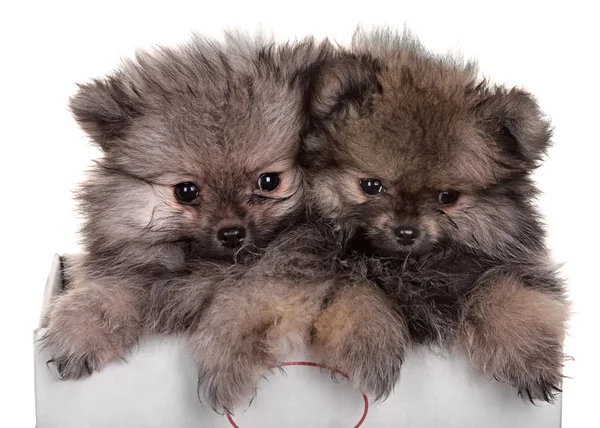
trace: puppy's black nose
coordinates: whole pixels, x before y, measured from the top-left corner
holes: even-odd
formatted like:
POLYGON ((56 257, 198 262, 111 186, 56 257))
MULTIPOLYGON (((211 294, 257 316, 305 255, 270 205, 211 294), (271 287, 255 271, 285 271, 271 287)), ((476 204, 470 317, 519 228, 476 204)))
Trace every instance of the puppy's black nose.
POLYGON ((230 227, 228 228, 223 228, 218 231, 218 237, 224 247, 233 248, 239 247, 242 243, 245 236, 245 229, 242 227, 230 227))
POLYGON ((419 236, 419 231, 414 228, 405 226, 401 226, 396 228, 395 232, 398 242, 403 245, 412 245, 419 236))

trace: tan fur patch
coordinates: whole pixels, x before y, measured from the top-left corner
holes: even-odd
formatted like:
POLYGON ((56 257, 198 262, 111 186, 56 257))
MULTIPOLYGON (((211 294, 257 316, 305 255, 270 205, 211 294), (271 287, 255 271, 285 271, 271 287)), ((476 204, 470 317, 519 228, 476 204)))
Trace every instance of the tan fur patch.
POLYGON ((374 394, 376 398, 382 398, 388 395, 398 380, 399 370, 405 349, 409 342, 407 327, 404 321, 392 312, 383 294, 374 284, 364 283, 350 283, 343 286, 334 298, 334 302, 320 314, 315 324, 314 351, 328 365, 348 373, 351 381, 358 390, 374 394))
POLYGON ((337 185, 348 201, 357 204, 365 203, 368 199, 368 196, 360 189, 360 180, 364 178, 372 178, 368 175, 352 171, 346 171, 338 177, 339 181, 337 185))
MULTIPOLYGON (((336 298, 334 303, 328 307, 320 314, 315 326, 317 333, 317 346, 330 346, 327 344, 339 344, 347 334, 363 334, 367 336, 376 336, 381 335, 391 328, 399 326, 390 322, 394 317, 384 299, 383 295, 370 285, 352 284, 342 290, 336 298)), ((400 334, 407 333, 400 330, 400 334)), ((407 336, 403 339, 407 340, 407 336)))
MULTIPOLYGON (((320 306, 320 301, 312 292, 313 287, 309 285, 304 290, 300 289, 291 291, 285 296, 273 294, 265 303, 269 304, 262 309, 264 318, 271 320, 271 326, 267 332, 266 339, 272 353, 278 361, 293 353, 303 350, 308 340, 308 335, 320 306)), ((320 295, 321 293, 313 293, 320 295)))

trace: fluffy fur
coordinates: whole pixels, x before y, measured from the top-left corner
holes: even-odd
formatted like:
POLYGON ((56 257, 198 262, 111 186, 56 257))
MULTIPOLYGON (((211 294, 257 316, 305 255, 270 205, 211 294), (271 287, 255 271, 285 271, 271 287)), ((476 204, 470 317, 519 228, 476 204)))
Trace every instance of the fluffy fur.
POLYGON ((193 354, 201 356, 199 382, 210 404, 218 411, 224 409, 231 412, 235 409, 248 404, 255 395, 255 387, 259 380, 291 354, 302 351, 309 342, 312 326, 331 285, 335 260, 332 253, 328 254, 316 245, 320 242, 314 235, 315 229, 309 225, 287 233, 271 245, 262 257, 234 281, 222 282, 220 287, 190 330, 193 354))
POLYGON ((367 312, 362 306, 368 300, 359 294, 371 289, 369 284, 359 291, 353 283, 336 291, 315 323, 314 344, 327 363, 353 374, 355 383, 383 398, 389 394, 397 381, 403 350, 412 343, 466 347, 475 366, 491 376, 514 385, 525 398, 551 401, 561 385, 562 347, 568 314, 565 290, 545 247, 543 226, 533 202, 537 192, 530 174, 540 163, 550 143, 551 129, 532 96, 521 89, 493 86, 478 76, 475 64, 428 53, 410 34, 398 35, 390 31, 356 32, 352 47, 326 66, 313 86, 312 128, 305 138, 304 165, 309 172, 311 205, 324 222, 331 226, 343 246, 343 257, 352 271, 362 271, 386 293, 378 312, 367 312), (393 324, 381 328, 381 315, 391 308, 398 318, 393 324), (360 181, 381 185, 381 190, 366 194, 360 181), (375 348, 377 365, 370 368, 375 348), (378 333, 365 333, 371 325, 378 333))
MULTIPOLYGON (((197 36, 185 46, 138 53, 135 59, 127 61, 113 74, 81 86, 69 104, 76 119, 103 153, 76 194, 85 221, 82 231, 84 253, 69 270, 69 290, 56 298, 49 317, 45 345, 64 380, 89 375, 111 361, 125 357, 142 333, 187 333, 202 382, 207 383, 210 401, 217 406, 230 405, 230 397, 212 387, 218 382, 216 368, 237 365, 236 355, 217 352, 210 343, 218 339, 225 351, 238 340, 233 331, 223 331, 216 319, 234 311, 245 313, 248 325, 264 325, 268 317, 255 310, 254 301, 261 290, 249 292, 247 300, 237 295, 252 275, 247 272, 274 238, 304 219, 303 174, 296 164, 301 135, 308 125, 306 88, 317 64, 329 55, 330 45, 309 40, 294 44, 277 45, 249 37, 228 35, 223 43, 197 36), (262 173, 278 173, 280 184, 274 191, 262 191, 257 182, 262 173), (183 204, 176 191, 179 183, 194 183, 197 196, 183 204), (235 226, 245 232, 233 245, 226 245, 222 231, 235 226), (200 320, 207 306, 215 315, 207 324, 200 320)), ((274 333, 266 339, 275 348, 283 340, 274 333)), ((218 376, 236 376, 224 369, 218 376)), ((225 387, 236 381, 224 379, 225 387)), ((283 324, 281 336, 288 337, 283 324)))
MULTIPOLYGON (((221 281, 218 293, 214 294, 191 329, 195 355, 202 355, 200 383, 214 408, 232 411, 253 398, 257 382, 271 369, 276 367, 291 354, 305 350, 307 344, 312 344, 317 356, 336 367, 347 371, 355 387, 362 391, 372 392, 376 398, 383 398, 385 391, 377 386, 397 381, 408 329, 397 328, 404 322, 392 309, 383 291, 375 284, 366 279, 367 271, 348 265, 334 234, 314 223, 308 223, 287 233, 270 245, 264 255, 234 281, 221 281), (387 349, 382 349, 380 339, 382 334, 396 339, 387 344, 387 349)), ((181 295, 189 297, 188 292, 197 293, 196 289, 181 290, 181 295)), ((171 296, 170 301, 178 299, 171 296)))
POLYGON ((205 394, 213 408, 230 410, 252 396, 258 379, 288 354, 310 344, 325 364, 347 372, 357 389, 385 399, 398 380, 405 350, 413 344, 466 345, 476 367, 517 387, 527 398, 550 400, 560 384, 563 340, 568 309, 563 286, 547 256, 542 225, 532 202, 537 192, 529 176, 549 146, 550 130, 531 95, 521 90, 490 86, 478 77, 474 64, 429 55, 413 38, 383 31, 356 35, 351 49, 332 52, 328 44, 306 43, 276 48, 234 36, 222 44, 198 38, 185 47, 141 54, 108 78, 83 86, 71 103, 76 118, 105 153, 78 194, 86 221, 83 231, 86 254, 73 268, 71 289, 54 303, 46 342, 64 378, 78 377, 124 355, 144 331, 186 334, 205 394), (172 185, 189 180, 200 187, 199 204, 188 206, 176 202, 172 185), (282 182, 275 199, 256 190, 256 181, 262 172, 281 172, 282 182), (243 246, 223 248, 218 230, 236 225, 246 228, 243 246), (361 188, 362 179, 377 179, 384 191, 368 196, 361 188), (303 219, 305 195, 317 222, 289 229, 303 219), (439 193, 450 190, 459 192, 456 202, 440 204, 439 193), (415 242, 401 243, 397 232, 410 229, 415 242), (295 165, 302 135, 301 165, 295 165), (305 176, 309 184, 309 193, 303 192, 305 176))

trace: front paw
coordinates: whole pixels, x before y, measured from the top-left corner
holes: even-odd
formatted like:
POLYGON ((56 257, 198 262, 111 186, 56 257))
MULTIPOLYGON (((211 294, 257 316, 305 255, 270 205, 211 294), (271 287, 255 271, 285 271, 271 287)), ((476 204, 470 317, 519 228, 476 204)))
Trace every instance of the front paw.
POLYGON ((530 401, 539 400, 553 403, 556 393, 561 392, 562 374, 564 358, 562 345, 564 338, 568 307, 567 303, 556 297, 536 290, 524 287, 518 282, 506 280, 483 289, 471 299, 468 315, 464 328, 464 338, 471 360, 475 366, 489 376, 514 386, 522 397, 530 401))
POLYGON ((60 343, 60 339, 56 339, 56 337, 47 332, 42 338, 42 349, 46 349, 49 353, 51 357, 46 363, 49 368, 52 366, 56 369, 58 380, 80 379, 90 376, 93 372, 101 369, 105 363, 114 359, 114 356, 107 357, 96 351, 86 350, 85 347, 80 347, 71 343, 60 343))
POLYGON ((210 406, 218 413, 225 411, 232 413, 233 409, 239 406, 249 405, 256 393, 256 386, 263 376, 276 362, 269 353, 263 329, 247 331, 240 327, 222 330, 213 327, 206 316, 198 330, 189 336, 187 344, 190 352, 195 361, 198 372, 198 394, 201 401, 206 400, 210 406))
POLYGON ((551 403, 554 403, 558 394, 562 392, 562 376, 560 372, 543 374, 539 377, 531 377, 520 382, 522 384, 519 386, 518 395, 534 404, 534 400, 539 400, 551 403))
POLYGON ((533 402, 539 400, 551 403, 555 401, 557 393, 561 393, 563 359, 563 355, 558 344, 542 346, 538 348, 520 349, 507 349, 503 347, 494 346, 488 342, 487 346, 481 347, 477 345, 471 349, 471 359, 476 367, 480 368, 485 373, 497 380, 512 385, 518 390, 518 394, 524 399, 533 402))
POLYGON ((377 290, 366 286, 358 286, 341 291, 335 302, 322 311, 314 326, 313 335, 313 349, 319 358, 328 366, 346 373, 353 386, 359 391, 370 395, 377 401, 384 400, 390 395, 398 381, 405 348, 408 343, 408 335, 406 326, 402 319, 388 308, 386 302, 377 290))
POLYGON ((104 367, 109 362, 123 359, 127 351, 137 340, 137 324, 126 319, 119 319, 106 311, 103 304, 94 300, 82 290, 73 290, 57 299, 51 313, 47 331, 41 340, 41 349, 46 351, 50 357, 47 364, 55 366, 60 380, 79 379, 88 376, 104 367))
POLYGON ((376 401, 382 401, 388 398, 399 380, 403 355, 402 350, 391 347, 386 349, 372 347, 372 343, 358 343, 361 341, 353 341, 349 346, 340 348, 335 353, 331 352, 323 360, 330 368, 339 370, 347 375, 350 382, 355 389, 370 396, 376 401))
POLYGON ((553 402, 557 393, 561 392, 562 374, 564 358, 562 347, 562 334, 557 330, 555 325, 543 325, 530 321, 524 325, 515 326, 512 330, 513 334, 502 334, 491 320, 468 328, 466 332, 467 346, 471 360, 474 366, 495 379, 509 384, 515 387, 521 397, 532 402, 539 400, 549 402, 553 402))
POLYGON ((73 333, 70 329, 59 326, 48 330, 44 336, 40 339, 42 343, 41 348, 49 354, 50 358, 47 362, 48 367, 54 366, 57 372, 57 379, 63 380, 84 378, 101 369, 109 362, 124 359, 125 350, 111 343, 111 339, 101 332, 93 332, 88 328, 85 333, 81 332, 73 333), (89 335, 84 337, 81 333, 89 335))
MULTIPOLYGON (((524 399, 533 403, 537 400, 553 403, 558 393, 562 392, 563 364, 565 359, 560 342, 547 337, 546 340, 539 340, 535 346, 528 348, 521 347, 518 351, 513 350, 513 356, 499 359, 505 363, 496 368, 499 376, 518 389, 518 394, 524 399)), ((500 355, 509 356, 505 353, 500 355)))
POLYGON ((213 410, 218 413, 227 412, 233 414, 235 409, 241 406, 246 407, 250 405, 254 398, 257 390, 256 385, 269 369, 265 366, 259 364, 255 364, 244 358, 239 360, 223 361, 216 367, 201 369, 199 373, 198 384, 199 391, 202 390, 205 398, 213 410))

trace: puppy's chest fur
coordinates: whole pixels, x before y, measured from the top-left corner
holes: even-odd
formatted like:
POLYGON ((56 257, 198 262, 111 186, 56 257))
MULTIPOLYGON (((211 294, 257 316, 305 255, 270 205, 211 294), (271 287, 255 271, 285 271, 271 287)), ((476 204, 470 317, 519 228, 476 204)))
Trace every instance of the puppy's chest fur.
POLYGON ((364 252, 348 254, 344 264, 365 275, 382 289, 388 297, 395 311, 399 312, 407 321, 409 331, 413 340, 418 343, 431 343, 444 344, 451 340, 461 321, 468 296, 478 285, 478 281, 486 271, 493 269, 495 264, 492 260, 459 253, 451 254, 442 252, 419 258, 386 258, 366 255, 364 252))

